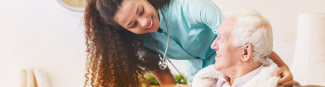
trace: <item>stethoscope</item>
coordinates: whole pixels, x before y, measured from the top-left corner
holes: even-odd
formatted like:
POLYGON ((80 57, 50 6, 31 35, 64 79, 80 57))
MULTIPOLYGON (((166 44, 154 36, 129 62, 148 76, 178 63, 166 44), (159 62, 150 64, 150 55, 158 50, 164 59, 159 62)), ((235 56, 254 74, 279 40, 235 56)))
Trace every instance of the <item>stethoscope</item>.
MULTIPOLYGON (((163 52, 157 49, 153 42, 150 34, 148 34, 152 44, 157 52, 158 56, 159 56, 160 60, 158 63, 159 68, 162 70, 166 69, 168 65, 168 64, 169 61, 172 65, 177 71, 182 78, 181 82, 184 82, 184 78, 183 76, 173 64, 166 55, 168 50, 170 37, 169 32, 169 30, 166 17, 165 18, 165 14, 162 8, 161 9, 161 10, 163 14, 165 21, 165 22, 167 29, 167 37, 168 35, 167 40, 167 44, 165 52, 163 52), (163 53, 163 57, 162 55, 163 53), (167 60, 168 62, 166 62, 167 60)), ((175 79, 177 78, 174 78, 176 82, 179 82, 175 79)))

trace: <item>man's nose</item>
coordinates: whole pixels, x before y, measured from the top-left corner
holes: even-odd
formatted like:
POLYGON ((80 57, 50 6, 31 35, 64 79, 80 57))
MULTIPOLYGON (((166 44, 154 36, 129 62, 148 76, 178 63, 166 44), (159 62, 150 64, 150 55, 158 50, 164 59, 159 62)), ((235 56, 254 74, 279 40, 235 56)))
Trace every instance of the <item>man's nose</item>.
POLYGON ((216 38, 211 45, 212 50, 213 49, 216 49, 217 51, 218 47, 218 43, 217 43, 219 38, 216 38))

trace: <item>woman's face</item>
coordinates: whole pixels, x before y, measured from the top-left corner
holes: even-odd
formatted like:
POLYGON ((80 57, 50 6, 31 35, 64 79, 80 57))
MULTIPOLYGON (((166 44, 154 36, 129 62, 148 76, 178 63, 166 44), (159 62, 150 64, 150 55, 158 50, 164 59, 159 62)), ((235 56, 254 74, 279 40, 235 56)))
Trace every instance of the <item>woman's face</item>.
POLYGON ((157 31, 160 25, 157 8, 156 10, 147 0, 124 0, 121 5, 114 18, 115 21, 120 25, 126 29, 136 34, 140 34, 149 33, 157 31))

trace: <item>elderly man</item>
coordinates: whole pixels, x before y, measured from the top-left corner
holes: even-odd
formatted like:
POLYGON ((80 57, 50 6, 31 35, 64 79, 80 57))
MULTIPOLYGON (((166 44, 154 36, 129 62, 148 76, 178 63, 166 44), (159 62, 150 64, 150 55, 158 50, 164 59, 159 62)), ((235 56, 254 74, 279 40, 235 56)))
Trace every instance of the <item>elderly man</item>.
POLYGON ((277 87, 277 82, 280 77, 272 77, 273 73, 278 67, 273 61, 268 58, 272 51, 273 45, 272 27, 267 19, 263 17, 260 13, 252 9, 241 9, 236 11, 231 12, 225 15, 226 19, 218 30, 218 36, 215 40, 210 47, 217 50, 217 55, 215 58, 215 64, 207 67, 198 72, 195 76, 192 85, 194 87, 277 87))

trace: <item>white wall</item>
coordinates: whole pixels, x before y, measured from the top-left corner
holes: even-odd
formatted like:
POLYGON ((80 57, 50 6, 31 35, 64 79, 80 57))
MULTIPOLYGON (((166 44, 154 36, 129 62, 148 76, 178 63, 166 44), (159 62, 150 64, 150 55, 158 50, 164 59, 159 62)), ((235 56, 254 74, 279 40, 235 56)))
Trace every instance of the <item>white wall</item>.
MULTIPOLYGON (((19 68, 40 68, 45 71, 52 87, 82 87, 84 81, 85 53, 84 36, 81 22, 83 18, 79 17, 72 17, 57 9, 53 4, 51 0, 0 0, 0 87, 18 87, 19 77, 19 68)), ((290 67, 295 48, 295 40, 297 29, 297 13, 314 12, 312 13, 320 12, 325 13, 325 0, 211 0, 221 8, 221 10, 234 9, 243 6, 247 6, 256 9, 263 15, 270 20, 273 27, 274 39, 274 50, 290 67)), ((183 61, 174 61, 174 63, 183 73, 186 69, 183 61)))
POLYGON ((85 44, 81 21, 82 21, 82 17, 72 17, 63 13, 49 0, 0 0, 0 87, 19 87, 19 70, 22 68, 41 68, 46 74, 50 83, 51 87, 82 87, 84 82, 85 52, 85 44))

